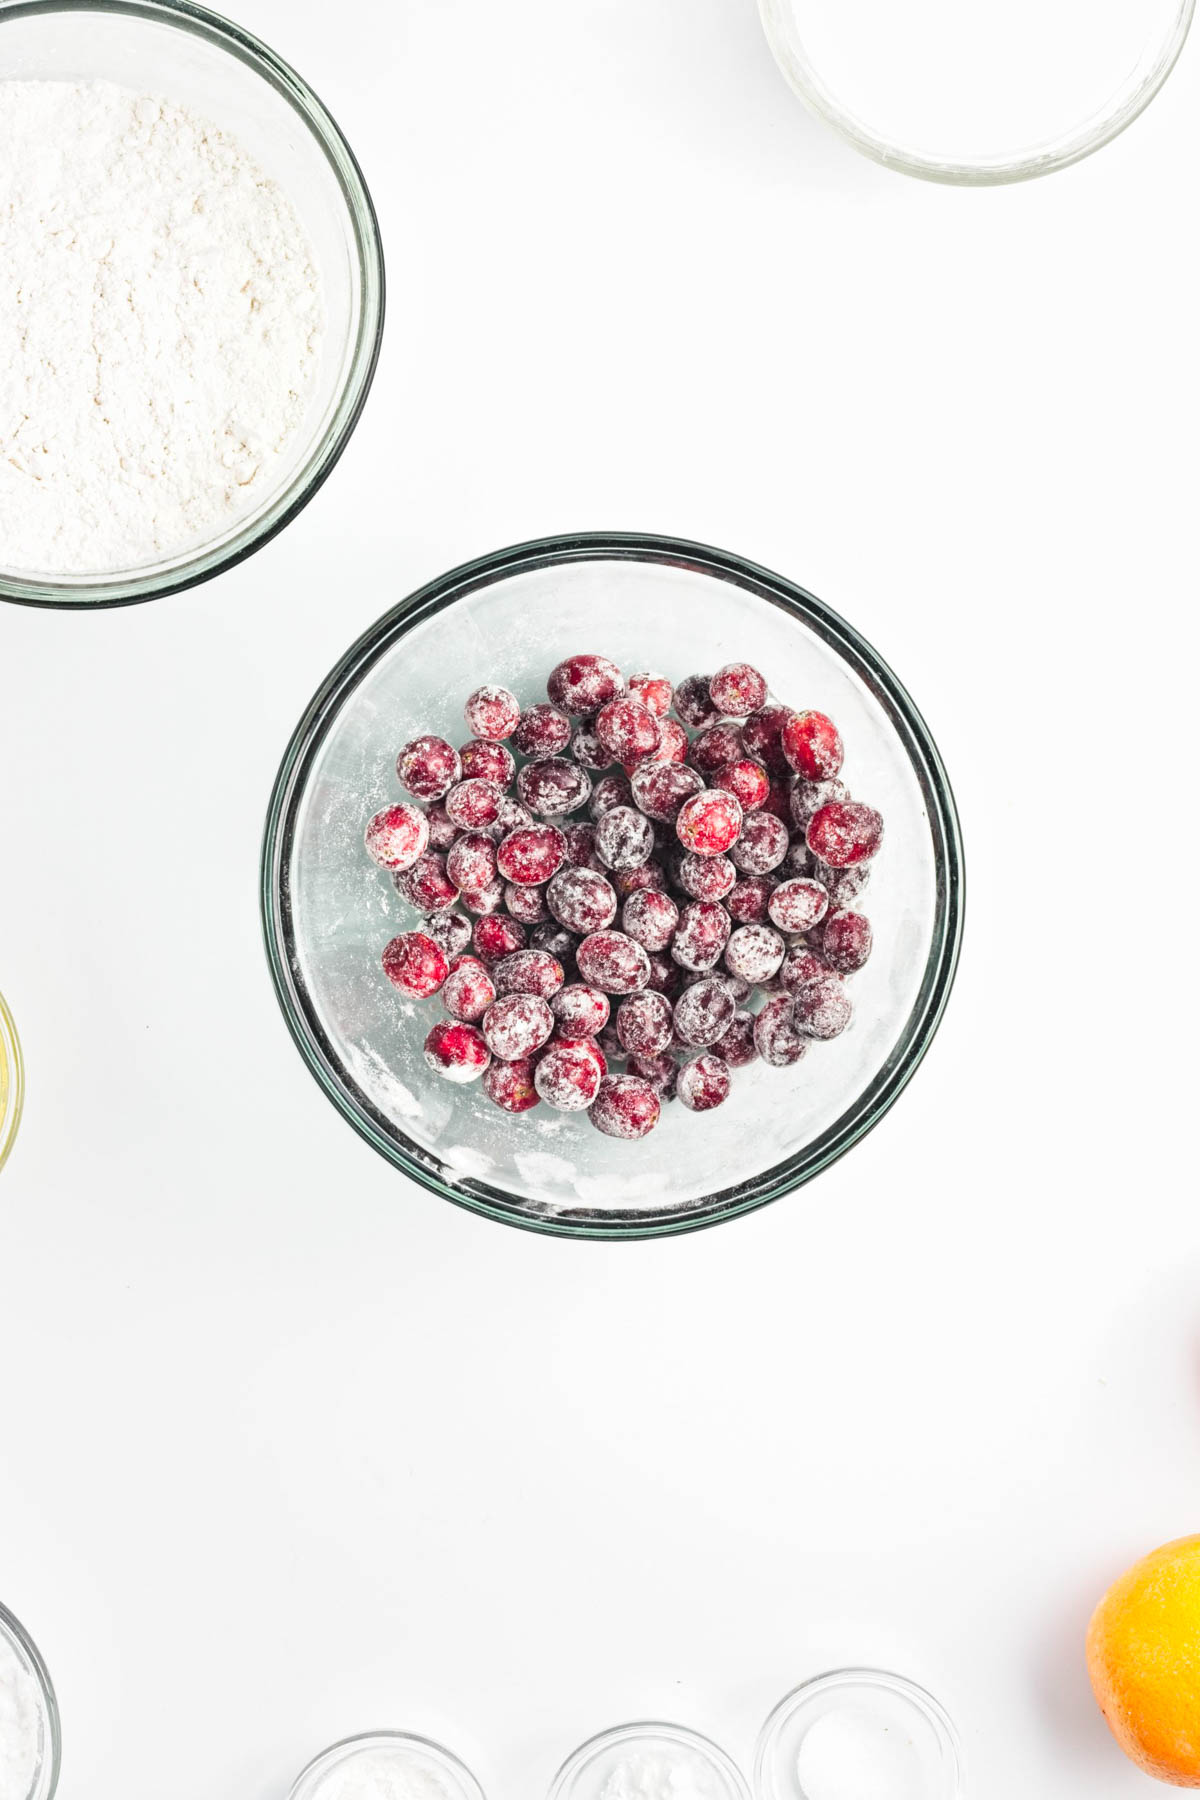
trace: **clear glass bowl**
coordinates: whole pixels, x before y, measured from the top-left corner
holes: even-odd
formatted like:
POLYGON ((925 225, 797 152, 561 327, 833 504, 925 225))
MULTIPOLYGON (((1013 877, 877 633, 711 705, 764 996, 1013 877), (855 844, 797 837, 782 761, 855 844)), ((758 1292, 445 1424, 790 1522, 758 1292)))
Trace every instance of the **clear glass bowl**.
POLYGON ((59 1714, 53 1686, 44 1661, 25 1629, 9 1610, 0 1603, 0 1634, 32 1685, 36 1697, 38 1744, 37 1764, 32 1786, 24 1800, 52 1800, 58 1786, 61 1758, 61 1740, 59 1714))
POLYGON ((445 1748, 427 1739, 400 1732, 379 1732, 344 1740, 323 1752, 303 1770, 290 1791, 288 1800, 317 1800, 325 1779, 340 1770, 350 1771, 356 1761, 382 1757, 399 1773, 436 1779, 444 1789, 448 1800, 486 1800, 482 1788, 467 1768, 445 1748))
POLYGON ((924 1689, 901 1676, 871 1669, 846 1669, 813 1678, 786 1696, 768 1717, 758 1739, 755 1763, 756 1800, 811 1800, 829 1784, 812 1780, 818 1768, 834 1764, 843 1783, 851 1771, 860 1775, 864 1791, 920 1794, 922 1800, 959 1800, 965 1781, 963 1752, 954 1724, 942 1705, 924 1689))
POLYGON ((750 1800, 750 1791, 739 1769, 719 1746, 687 1728, 661 1723, 636 1723, 610 1729, 589 1740, 570 1756, 551 1784, 547 1800, 600 1800, 617 1770, 631 1760, 643 1758, 653 1766, 660 1761, 664 1767, 682 1767, 695 1785, 686 1786, 686 1794, 702 1793, 706 1800, 750 1800))
POLYGON ((442 1196, 496 1219, 565 1235, 626 1238, 708 1226, 779 1197, 828 1167, 882 1117, 917 1068, 942 1015, 956 967, 963 912, 962 855, 954 804, 938 752, 908 695, 875 652, 840 618, 802 589, 731 554, 672 539, 603 534, 551 539, 500 552, 437 579, 381 618, 335 667, 305 712, 284 759, 269 808, 261 871, 266 946, 278 996, 296 1042, 318 1081, 353 1126, 397 1167, 442 1196), (515 1120, 492 1106, 477 1086, 457 1087, 429 1071, 422 1042, 439 1009, 401 1000, 379 966, 383 944, 414 918, 363 852, 362 831, 370 814, 398 795, 393 764, 399 746, 423 730, 464 741, 463 700, 483 680, 509 684, 525 704, 544 695, 547 672, 566 654, 601 649, 628 670, 654 667, 676 678, 744 656, 764 670, 777 693, 835 716, 846 740, 848 785, 883 810, 888 834, 866 896, 876 938, 872 960, 855 979, 857 1021, 841 1038, 817 1046, 795 1070, 745 1069, 725 1106, 702 1117, 668 1105, 653 1137, 636 1146, 600 1135, 585 1117, 538 1109, 515 1120))
POLYGON ((2 995, 0 995, 0 1168, 2 1168, 12 1148, 21 1119, 24 1094, 24 1077, 22 1053, 15 1023, 2 995))
POLYGON ((303 426, 293 437, 269 492, 217 535, 168 559, 114 573, 47 575, 5 568, 0 546, 0 599, 67 607, 111 605, 153 599, 207 579, 245 558, 288 524, 315 493, 340 456, 360 415, 375 370, 384 315, 384 272, 381 242, 372 202, 353 154, 333 118, 305 82, 265 44, 218 15, 184 0, 11 0, 0 7, 0 70, 4 79, 110 81, 178 101, 229 130, 289 196, 312 247, 322 282, 326 318, 322 357, 303 426))
POLYGON ((1029 179, 1074 163, 1111 141, 1138 117, 1166 81, 1187 39, 1196 0, 979 0, 968 6, 961 0, 859 0, 758 0, 767 38, 787 80, 810 108, 876 161, 914 176, 961 185, 985 185, 1029 179))

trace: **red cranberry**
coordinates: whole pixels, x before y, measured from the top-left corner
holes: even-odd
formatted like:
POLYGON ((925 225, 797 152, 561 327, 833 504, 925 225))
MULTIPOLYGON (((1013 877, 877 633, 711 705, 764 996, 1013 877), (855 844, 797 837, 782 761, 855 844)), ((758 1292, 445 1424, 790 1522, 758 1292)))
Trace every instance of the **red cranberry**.
POLYGON ((611 766, 613 758, 605 748, 596 734, 590 727, 582 727, 575 732, 571 742, 570 752, 575 761, 585 768, 594 771, 602 770, 611 766))
POLYGON ((604 1134, 621 1140, 632 1141, 645 1137, 657 1124, 661 1109, 659 1096, 652 1085, 636 1076, 609 1076, 601 1083, 590 1113, 592 1124, 604 1134))
POLYGON ((509 1114, 521 1114, 540 1104, 534 1083, 535 1063, 533 1057, 510 1062, 493 1062, 483 1076, 483 1087, 489 1099, 509 1114))
POLYGON ((737 881, 724 902, 727 910, 734 921, 742 925, 760 923, 767 919, 769 898, 772 891, 772 883, 766 877, 746 877, 737 881))
POLYGON ((852 1006, 840 976, 830 971, 823 980, 810 981, 800 989, 794 1000, 794 1015, 798 1028, 807 1036, 824 1040, 833 1038, 845 1030, 851 1020, 852 1006))
POLYGON ((743 829, 742 809, 733 795, 718 789, 701 791, 684 803, 675 821, 677 834, 685 849, 703 856, 721 855, 734 845, 743 829))
POLYGON ((595 825, 595 847, 597 855, 607 868, 619 871, 640 867, 648 861, 654 849, 654 835, 651 821, 635 807, 622 805, 609 808, 600 815, 595 825))
POLYGON ((425 853, 409 870, 397 874, 393 877, 396 888, 419 912, 431 913, 451 907, 458 901, 459 894, 446 872, 446 857, 439 853, 425 853))
POLYGON ((823 922, 819 936, 821 954, 834 969, 843 972, 851 972, 862 968, 870 957, 873 939, 872 929, 868 919, 862 914, 847 910, 830 913, 823 922))
POLYGON ((604 875, 592 869, 567 867, 556 875, 547 889, 547 904, 552 915, 561 926, 581 936, 605 929, 615 918, 618 904, 616 892, 604 875))
POLYGON ((445 799, 446 813, 455 825, 465 829, 476 829, 493 823, 497 819, 502 798, 501 789, 493 782, 476 778, 461 781, 451 788, 445 799))
POLYGON ((463 833, 446 854, 446 873, 459 890, 475 893, 488 889, 496 878, 496 848, 489 836, 480 831, 468 831, 463 833))
POLYGON ((497 868, 507 881, 524 886, 535 886, 549 881, 566 860, 567 846, 564 833, 554 826, 544 824, 519 827, 504 838, 496 852, 497 868))
POLYGON ((449 962, 441 946, 424 932, 412 931, 397 936, 388 943, 382 954, 383 968, 389 980, 408 998, 427 998, 443 984, 449 971, 449 962))
POLYGON ((612 872, 613 885, 622 901, 636 892, 652 890, 664 890, 667 884, 664 870, 655 862, 649 862, 633 869, 612 872))
POLYGON ((535 815, 541 817, 557 817, 574 811, 586 803, 592 791, 590 777, 578 765, 561 758, 552 757, 545 760, 529 763, 520 770, 517 777, 517 790, 521 801, 535 815))
POLYGON ((424 1051, 427 1064, 438 1073, 453 1082, 463 1084, 475 1080, 487 1070, 491 1059, 486 1043, 478 1029, 472 1024, 448 1020, 434 1025, 425 1040, 424 1051))
POLYGON ((472 929, 470 921, 461 914, 454 911, 442 911, 426 919, 422 927, 423 931, 436 942, 451 960, 463 952, 471 941, 472 929))
POLYGON ((586 937, 577 949, 576 958, 580 973, 585 981, 609 994, 628 994, 648 985, 649 958, 644 948, 622 932, 615 930, 601 930, 586 937))
POLYGON ((662 1100, 670 1100, 674 1096, 680 1067, 671 1054, 664 1052, 649 1056, 631 1055, 628 1060, 626 1073, 646 1081, 654 1088, 662 1100))
POLYGON ((814 859, 813 875, 825 886, 830 898, 831 909, 841 909, 850 905, 865 889, 870 879, 871 863, 865 862, 838 869, 814 859))
POLYGON ((768 909, 772 921, 781 931, 794 934, 803 933, 813 929, 825 915, 828 909, 828 894, 820 883, 808 878, 797 878, 783 881, 773 890, 768 909))
MULTIPOLYGON (((657 748, 645 762, 670 762, 681 763, 687 760, 690 748, 690 742, 686 730, 673 718, 659 719, 660 739, 657 748)), ((632 768, 626 772, 632 774, 632 768)), ((636 766, 641 767, 640 761, 636 766)))
POLYGON ((732 890, 737 880, 737 872, 727 856, 700 856, 693 852, 680 859, 677 872, 677 883, 694 899, 721 900, 732 890))
POLYGON ((598 989, 579 983, 564 986, 551 1000, 551 1008, 562 1036, 570 1038, 592 1037, 603 1031, 610 1018, 610 1005, 608 997, 598 989))
POLYGON ((673 1017, 671 1003, 660 993, 647 989, 623 999, 616 1012, 616 1030, 622 1048, 628 1053, 644 1056, 654 1055, 666 1050, 673 1040, 673 1017))
POLYGON ((639 808, 651 819, 673 824, 686 801, 703 790, 703 779, 695 769, 678 762, 650 762, 639 766, 630 779, 632 794, 639 808))
POLYGON ((754 1039, 756 1050, 764 1062, 773 1067, 786 1067, 798 1062, 807 1050, 807 1040, 798 1032, 793 1015, 793 1001, 789 995, 783 994, 767 1001, 755 1020, 754 1039))
POLYGON ((765 705, 768 690, 766 680, 753 666, 745 662, 735 662, 725 666, 710 679, 710 692, 714 703, 723 713, 735 718, 745 718, 765 705))
POLYGON ((781 737, 782 748, 789 763, 806 781, 816 782, 831 779, 837 776, 842 765, 844 753, 841 737, 832 721, 819 711, 791 713, 784 725, 781 737))
POLYGON ((479 739, 474 739, 460 747, 460 756, 463 775, 466 779, 481 779, 493 783, 503 790, 513 781, 516 766, 514 758, 504 745, 479 739))
POLYGON ((707 1048, 716 1043, 727 1030, 735 1015, 736 1003, 727 983, 717 976, 708 975, 703 977, 684 990, 675 1003, 673 1016, 675 1030, 681 1042, 689 1046, 707 1048))
POLYGON ((823 980, 829 973, 828 965, 803 944, 795 944, 788 949, 780 969, 780 985, 786 994, 794 997, 810 984, 823 980))
POLYGON ((791 788, 794 779, 773 774, 767 799, 763 803, 762 810, 771 813, 786 825, 790 825, 791 817, 791 788))
POLYGON ((438 802, 430 806, 426 816, 429 829, 429 849, 434 850, 447 850, 457 838, 459 829, 449 818, 442 803, 438 802))
POLYGON ((698 730, 716 722, 720 715, 719 708, 712 702, 708 676, 693 675, 686 678, 675 689, 674 706, 679 719, 691 729, 698 730))
POLYGON ((691 747, 690 761, 705 777, 710 777, 718 770, 742 757, 744 753, 740 727, 734 722, 726 720, 713 725, 696 738, 691 747))
POLYGON ((505 883, 498 877, 485 887, 477 890, 462 890, 460 894, 461 904, 470 912, 478 916, 496 914, 500 912, 504 904, 505 883))
POLYGON ((539 949, 532 948, 516 951, 503 957, 495 966, 494 975, 498 994, 532 995, 547 1000, 563 986, 565 978, 564 970, 558 959, 539 949))
POLYGON ((475 953, 490 967, 503 958, 515 953, 525 946, 527 934, 524 926, 514 919, 499 913, 489 917, 482 917, 477 920, 473 929, 472 940, 475 953))
POLYGON ((568 864, 579 867, 601 868, 600 862, 595 852, 595 826, 590 823, 566 824, 563 828, 568 864))
POLYGON ((406 871, 424 854, 429 842, 430 830, 428 818, 419 808, 406 802, 387 807, 373 816, 366 828, 365 845, 368 855, 378 866, 393 871, 406 871))
POLYGON ((758 986, 770 980, 779 970, 785 954, 785 943, 777 932, 762 923, 740 927, 732 933, 725 949, 725 963, 731 973, 753 986, 758 986))
POLYGON ((461 778, 461 762, 457 751, 445 739, 425 734, 413 740, 402 749, 397 758, 397 775, 402 786, 417 799, 439 800, 461 778))
POLYGON ((765 806, 770 794, 770 779, 763 765, 748 758, 740 758, 720 766, 710 777, 711 786, 733 793, 741 805, 744 813, 755 811, 765 806))
POLYGON ((731 1076, 728 1064, 718 1055, 710 1052, 684 1064, 679 1072, 676 1091, 680 1101, 689 1111, 700 1112, 710 1110, 720 1105, 728 1098, 731 1088, 731 1076))
POLYGON ((728 914, 720 903, 700 900, 692 902, 684 908, 672 945, 672 956, 684 968, 694 971, 706 971, 719 961, 730 934, 731 922, 728 914))
POLYGON ((584 653, 569 657, 555 667, 548 679, 547 690, 552 702, 573 716, 586 716, 595 713, 610 700, 624 692, 625 681, 618 667, 603 655, 584 653))
POLYGON ((629 677, 628 692, 658 718, 662 719, 669 713, 673 700, 673 686, 665 676, 649 673, 639 673, 629 677))
POLYGON ((791 772, 782 745, 783 726, 792 715, 792 710, 784 704, 766 704, 753 712, 741 727, 742 742, 747 755, 763 764, 772 775, 786 775, 791 772))
POLYGON ((452 960, 449 973, 441 990, 442 1003, 448 1014, 461 1021, 477 1023, 496 998, 495 985, 485 965, 476 956, 460 955, 452 960))
POLYGON ((535 761, 557 756, 566 748, 571 739, 572 727, 565 713, 545 702, 533 705, 522 713, 513 736, 514 747, 523 755, 535 761))
POLYGON ((744 1010, 739 1010, 725 1031, 713 1047, 731 1069, 744 1066, 756 1060, 758 1054, 754 1040, 754 1015, 744 1010))
POLYGON ((632 803, 633 795, 630 780, 624 775, 615 773, 603 776, 593 786, 589 808, 593 818, 597 820, 606 812, 615 807, 627 807, 632 803))
POLYGON ((661 734, 656 716, 636 698, 622 696, 608 702, 596 716, 594 727, 597 738, 610 754, 610 759, 624 764, 637 763, 652 755, 659 745, 661 734))
POLYGON ((592 1044, 589 1039, 563 1039, 554 1040, 539 1060, 534 1073, 535 1087, 540 1097, 557 1110, 572 1112, 586 1110, 595 1099, 603 1077, 603 1072, 592 1044))
POLYGON ((499 741, 512 736, 520 714, 519 702, 510 691, 500 686, 484 685, 475 690, 466 702, 464 713, 468 728, 476 738, 499 741))
POLYGON ((869 806, 854 802, 834 802, 819 809, 807 826, 806 840, 811 851, 823 862, 837 868, 852 866, 871 859, 879 849, 883 833, 883 820, 880 814, 869 806))
POLYGON ((845 800, 848 796, 844 785, 840 780, 812 781, 800 780, 790 789, 790 805, 789 809, 791 821, 798 830, 805 831, 811 819, 821 807, 832 802, 845 800))
POLYGON ((549 922, 533 928, 530 934, 529 946, 546 954, 565 967, 574 960, 574 953, 579 941, 574 934, 554 923, 549 922))
POLYGON ((790 841, 787 826, 772 813, 760 809, 745 818, 741 834, 730 848, 729 855, 738 870, 749 875, 764 875, 775 869, 787 854, 790 841))
POLYGON ((649 889, 630 895, 623 905, 621 921, 624 932, 650 952, 662 951, 669 947, 679 920, 679 907, 665 892, 649 889))
POLYGON ((542 887, 534 885, 522 885, 512 882, 507 882, 504 891, 504 904, 510 915, 524 925, 534 925, 546 922, 551 917, 542 887))
POLYGON ((670 997, 680 990, 682 982, 682 972, 678 964, 666 953, 649 953, 650 972, 647 986, 670 997))
POLYGON ((500 1060, 512 1062, 530 1056, 549 1040, 554 1030, 554 1016, 545 999, 526 993, 510 993, 499 998, 489 1007, 482 1020, 481 1031, 489 1050, 500 1060))

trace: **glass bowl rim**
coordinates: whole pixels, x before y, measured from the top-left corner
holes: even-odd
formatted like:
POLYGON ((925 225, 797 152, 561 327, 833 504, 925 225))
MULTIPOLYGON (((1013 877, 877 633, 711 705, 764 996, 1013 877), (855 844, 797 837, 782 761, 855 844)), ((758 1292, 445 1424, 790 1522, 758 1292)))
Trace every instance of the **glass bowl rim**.
POLYGON ((1105 147, 1137 120, 1164 86, 1186 45, 1196 8, 1196 0, 1180 0, 1171 31, 1164 37, 1157 59, 1125 103, 1083 120, 1040 147, 994 160, 952 159, 909 149, 873 130, 865 120, 840 104, 804 51, 786 41, 783 10, 790 0, 758 0, 760 17, 770 48, 784 78, 809 109, 865 155, 884 167, 936 183, 960 186, 997 186, 1029 180, 1066 168, 1105 147))
POLYGON ((9 1635, 29 1662, 39 1685, 45 1705, 49 1740, 49 1769, 49 1784, 45 1787, 44 1800, 53 1800, 58 1786, 61 1768, 61 1723, 56 1694, 46 1663, 35 1643, 24 1626, 4 1604, 0 1602, 0 1629, 9 1635))
POLYGON ((552 1779, 546 1800, 570 1800, 570 1790, 565 1784, 577 1777, 584 1762, 600 1749, 633 1739, 657 1736, 699 1749, 727 1779, 738 1794, 750 1800, 750 1786, 744 1773, 720 1744, 694 1728, 660 1720, 636 1720, 600 1731, 585 1741, 569 1754, 552 1779))
POLYGON ((25 1082, 23 1055, 15 1021, 2 993, 0 993, 0 1060, 6 1065, 8 1072, 8 1096, 4 1113, 0 1118, 0 1170, 3 1168, 15 1142, 23 1112, 25 1082))
POLYGON ((273 985, 289 1031, 314 1077, 356 1131, 394 1166, 439 1196, 487 1217, 545 1235, 590 1239, 633 1239, 683 1234, 752 1211, 793 1191, 839 1159, 886 1114, 921 1062, 943 1015, 956 972, 962 936, 965 890, 962 841, 955 802, 941 758, 923 719, 901 683, 869 644, 840 616, 806 590, 738 555, 684 539, 640 533, 590 532, 542 538, 502 549, 452 569, 405 597, 369 627, 335 665, 305 709, 284 754, 269 801, 260 862, 260 917, 273 985), (480 1180, 453 1186, 402 1147, 365 1100, 348 1092, 318 1021, 306 1003, 294 964, 290 892, 281 877, 291 858, 296 806, 311 768, 343 703, 374 664, 418 624, 455 601, 505 578, 571 563, 616 560, 662 563, 737 585, 795 617, 833 649, 883 704, 926 796, 937 878, 934 931, 921 989, 893 1054, 845 1113, 811 1143, 746 1187, 729 1188, 680 1213, 533 1214, 507 1193, 480 1180))
POLYGON ((288 1800, 294 1800, 302 1792, 305 1784, 328 1760, 334 1768, 344 1752, 354 1753, 372 1746, 403 1744, 433 1755, 454 1777, 462 1782, 465 1800, 485 1800, 483 1789, 472 1771, 449 1749, 432 1739, 411 1732, 384 1729, 357 1734, 337 1741, 323 1749, 303 1767, 288 1790, 288 1800))
POLYGON ((758 1800, 770 1800, 764 1772, 766 1759, 780 1727, 811 1700, 840 1688, 880 1689, 903 1699, 932 1724, 952 1756, 956 1795, 963 1793, 966 1773, 965 1755, 961 1738, 953 1719, 943 1703, 925 1687, 908 1677, 876 1667, 841 1667, 809 1678, 788 1692, 769 1713, 758 1734, 754 1757, 754 1789, 758 1800))
POLYGON ((167 568, 143 574, 120 570, 87 578, 87 586, 0 569, 0 601, 66 611, 88 611, 152 601, 194 587, 240 564, 291 523, 319 490, 344 452, 363 410, 378 364, 386 306, 386 279, 381 235, 374 204, 359 164, 344 133, 317 94, 289 64, 260 39, 221 14, 191 0, 0 0, 0 32, 6 21, 58 13, 107 13, 164 25, 201 38, 246 65, 296 110, 323 152, 340 189, 356 247, 362 298, 361 313, 347 371, 327 426, 312 445, 302 466, 260 515, 246 522, 218 545, 200 548, 167 568))

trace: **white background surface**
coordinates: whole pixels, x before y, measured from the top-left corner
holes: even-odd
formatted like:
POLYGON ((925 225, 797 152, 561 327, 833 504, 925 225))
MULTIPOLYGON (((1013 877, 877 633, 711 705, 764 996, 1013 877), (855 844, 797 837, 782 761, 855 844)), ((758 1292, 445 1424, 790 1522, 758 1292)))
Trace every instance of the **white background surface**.
POLYGON ((969 193, 926 187, 868 165, 801 110, 774 69, 749 0, 351 0, 339 7, 240 0, 238 15, 313 79, 354 142, 379 205, 392 284, 384 360, 362 426, 326 489, 282 538, 223 580, 164 603, 86 618, 0 607, 0 972, 30 1064, 27 1118, 0 1187, 0 1592, 43 1643, 65 1715, 64 1800, 280 1800, 302 1762, 336 1736, 388 1724, 440 1736, 475 1766, 492 1800, 536 1800, 578 1739, 630 1715, 665 1714, 710 1731, 745 1763, 765 1712, 798 1679, 846 1661, 880 1662, 926 1681, 962 1724, 977 1799, 1133 1800, 1154 1790, 1113 1748, 1087 1690, 1081 1635, 1106 1581, 1161 1540, 1200 1529, 1200 1247, 1190 1149, 1194 1115, 1195 191, 1200 144, 1200 48, 1130 134, 1086 164, 1026 188, 969 193), (917 1081, 875 1135, 811 1188, 740 1223, 689 1239, 623 1247, 543 1241, 477 1220, 404 1183, 326 1105, 285 1036, 261 955, 255 893, 259 831, 277 761, 304 702, 352 636, 412 587, 466 557, 543 532, 609 527, 689 534, 745 553, 803 582, 855 622, 908 682, 946 756, 964 817, 970 882, 967 947, 949 1016, 917 1081))

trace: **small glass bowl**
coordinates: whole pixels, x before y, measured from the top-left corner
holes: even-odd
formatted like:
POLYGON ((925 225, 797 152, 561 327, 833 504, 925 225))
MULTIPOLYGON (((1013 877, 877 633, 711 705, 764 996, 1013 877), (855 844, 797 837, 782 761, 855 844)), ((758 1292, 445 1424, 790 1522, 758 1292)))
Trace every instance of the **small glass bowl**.
POLYGON ((694 1731, 668 1723, 640 1722, 609 1729, 586 1742, 568 1758, 551 1784, 547 1800, 599 1800, 616 1770, 634 1757, 661 1758, 669 1765, 682 1765, 697 1778, 697 1791, 703 1792, 706 1800, 751 1800, 749 1787, 739 1769, 719 1746, 694 1731))
POLYGON ((804 1683, 783 1699, 766 1720, 758 1740, 755 1762, 755 1800, 810 1800, 804 1769, 805 1742, 819 1725, 828 1733, 839 1718, 851 1724, 852 1737, 827 1744, 843 1764, 854 1743, 887 1741, 890 1753, 902 1745, 905 1783, 902 1791, 921 1795, 921 1800, 959 1800, 965 1781, 963 1751, 953 1722, 936 1698, 908 1679, 882 1671, 849 1669, 826 1674, 804 1683))
POLYGON ((986 0, 966 7, 960 0, 866 0, 851 8, 842 0, 758 0, 769 44, 788 82, 810 108, 871 159, 911 175, 961 186, 1017 182, 1064 168, 1103 147, 1128 127, 1157 94, 1183 51, 1197 0, 986 0))
POLYGON ((451 1752, 430 1740, 402 1732, 378 1732, 347 1739, 322 1752, 301 1773, 290 1790, 288 1800, 316 1800, 323 1780, 334 1771, 349 1768, 357 1759, 383 1753, 404 1773, 438 1777, 445 1788, 448 1800, 485 1800, 484 1792, 473 1775, 451 1752))
POLYGON ((942 1015, 956 967, 963 911, 962 853, 954 804, 938 753, 909 696, 879 657, 846 623, 802 589, 731 554, 672 539, 600 534, 532 542, 455 570, 400 603, 365 634, 328 677, 301 719, 278 776, 265 829, 261 893, 267 950, 276 990, 294 1039, 321 1086, 356 1129, 395 1166, 446 1198, 502 1221, 567 1236, 631 1237, 678 1232, 719 1222, 783 1195, 829 1166, 882 1117, 918 1066, 942 1015), (464 741, 463 700, 481 681, 508 684, 525 705, 544 696, 547 673, 562 657, 589 647, 614 657, 625 670, 659 669, 676 679, 744 656, 764 671, 776 692, 836 717, 847 744, 846 778, 852 792, 883 810, 888 834, 864 901, 876 933, 872 960, 855 979, 856 1024, 791 1070, 745 1069, 719 1112, 696 1116, 673 1104, 645 1145, 622 1144, 595 1131, 586 1116, 537 1110, 515 1119, 493 1107, 477 1085, 456 1087, 428 1069, 422 1041, 441 1011, 401 1000, 379 966, 383 945, 414 918, 363 851, 363 827, 373 812, 399 795, 393 766, 398 748, 420 731, 464 741))
POLYGON ((253 35, 191 0, 9 0, 0 7, 0 68, 5 79, 108 81, 175 99, 227 129, 285 191, 311 244, 322 283, 325 323, 321 360, 305 418, 263 498, 212 537, 168 558, 125 570, 69 575, 5 568, 0 546, 0 600, 79 609, 155 599, 208 579, 246 558, 288 524, 311 498, 337 462, 357 423, 375 372, 384 317, 384 266, 378 226, 368 190, 350 147, 324 105, 296 72, 253 35))
POLYGON ((38 1761, 29 1795, 22 1800, 52 1800, 58 1786, 61 1758, 61 1738, 58 1708, 53 1686, 44 1661, 29 1635, 11 1612, 0 1603, 0 1635, 32 1682, 37 1694, 39 1750, 38 1761))
POLYGON ((24 1068, 20 1044, 14 1020, 1 993, 0 995, 0 1168, 2 1168, 12 1148, 21 1119, 24 1095, 24 1068))

